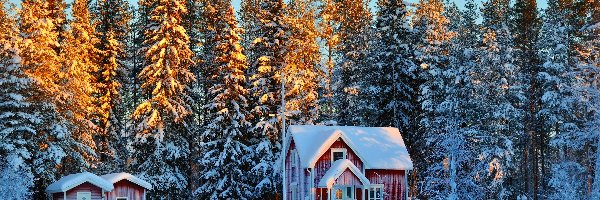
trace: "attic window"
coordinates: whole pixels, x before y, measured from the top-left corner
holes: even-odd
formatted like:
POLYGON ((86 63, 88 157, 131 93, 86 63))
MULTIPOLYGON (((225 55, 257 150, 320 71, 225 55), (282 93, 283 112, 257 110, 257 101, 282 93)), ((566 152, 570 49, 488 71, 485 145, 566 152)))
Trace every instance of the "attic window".
POLYGON ((347 159, 347 150, 344 148, 332 148, 331 151, 331 161, 332 163, 338 160, 343 159, 347 159))
POLYGON ((291 162, 290 162, 292 167, 296 167, 297 163, 297 153, 296 149, 292 149, 294 150, 291 150, 291 157, 290 155, 291 162))

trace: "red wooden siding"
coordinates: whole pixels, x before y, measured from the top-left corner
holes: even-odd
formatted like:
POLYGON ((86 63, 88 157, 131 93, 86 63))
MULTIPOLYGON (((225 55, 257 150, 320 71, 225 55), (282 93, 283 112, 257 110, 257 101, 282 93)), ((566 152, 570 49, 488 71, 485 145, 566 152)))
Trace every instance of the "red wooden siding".
POLYGON ((113 184, 114 188, 111 192, 107 193, 107 196, 106 200, 116 200, 117 197, 127 197, 128 200, 145 200, 144 193, 144 188, 131 182, 127 180, 122 180, 113 184))
POLYGON ((369 180, 373 184, 384 184, 383 189, 386 195, 384 197, 385 200, 401 200, 405 199, 406 190, 405 175, 405 170, 366 170, 365 175, 369 180))
POLYGON ((342 139, 338 139, 337 141, 333 143, 329 149, 319 158, 315 165, 314 173, 314 179, 315 187, 319 182, 324 175, 329 169, 331 166, 331 148, 343 148, 347 149, 347 157, 358 169, 363 170, 363 163, 357 155, 342 139))
POLYGON ((361 181, 360 180, 353 172, 348 169, 346 169, 336 180, 334 184, 335 185, 362 185, 361 181))
MULTIPOLYGON (((92 184, 86 182, 80 185, 73 188, 66 193, 67 195, 67 200, 77 200, 77 192, 91 192, 91 195, 92 199, 90 200, 102 200, 102 189, 92 184)), ((54 200, 63 200, 64 196, 63 192, 58 192, 60 193, 55 193, 52 195, 54 200)))
POLYGON ((308 193, 309 187, 307 181, 307 177, 309 177, 309 173, 304 169, 300 168, 300 161, 298 156, 296 160, 297 165, 292 167, 292 158, 291 151, 295 149, 295 144, 293 140, 292 140, 287 150, 285 167, 286 169, 285 174, 286 172, 286 184, 288 185, 286 193, 287 193, 287 198, 290 199, 292 198, 292 183, 294 183, 297 188, 299 199, 304 199, 303 197, 308 193))

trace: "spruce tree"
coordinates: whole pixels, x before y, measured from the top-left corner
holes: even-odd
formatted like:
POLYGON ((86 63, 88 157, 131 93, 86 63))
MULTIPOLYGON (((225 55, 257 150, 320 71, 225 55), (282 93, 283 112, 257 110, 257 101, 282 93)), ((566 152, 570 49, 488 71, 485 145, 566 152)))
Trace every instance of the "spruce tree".
POLYGON ((36 151, 35 145, 32 140, 36 133, 36 128, 40 120, 40 116, 34 112, 31 102, 32 81, 22 70, 20 64, 19 48, 20 38, 17 34, 15 19, 7 14, 6 6, 6 0, 0 1, 0 113, 0 182, 0 198, 5 199, 30 199, 32 194, 34 178, 32 166, 32 158, 36 151))
POLYGON ((208 77, 214 85, 210 88, 208 96, 212 99, 205 107, 208 111, 207 119, 211 120, 206 125, 202 134, 201 151, 205 153, 199 160, 202 171, 200 174, 202 179, 200 187, 196 190, 196 194, 203 199, 247 199, 251 197, 254 185, 250 181, 245 170, 252 166, 252 150, 248 144, 248 138, 250 123, 246 120, 248 113, 248 107, 247 98, 248 92, 245 88, 245 71, 248 65, 240 43, 241 39, 239 34, 243 31, 237 27, 232 5, 226 1, 217 0, 208 2, 205 9, 216 12, 214 16, 224 16, 206 19, 214 24, 215 32, 213 40, 216 44, 212 50, 218 55, 210 62, 215 73, 208 77))
POLYGON ((360 78, 362 73, 366 73, 364 68, 367 64, 368 41, 368 37, 370 29, 371 14, 367 7, 367 3, 362 0, 335 0, 334 5, 338 12, 332 15, 338 24, 334 31, 338 33, 339 44, 336 48, 335 55, 338 59, 335 66, 333 82, 334 92, 334 105, 336 113, 336 120, 339 125, 360 125, 366 123, 365 116, 360 110, 364 103, 360 98, 360 78))
POLYGON ((391 126, 400 128, 404 134, 409 128, 411 121, 409 113, 413 110, 412 99, 414 92, 410 86, 410 82, 415 78, 412 70, 416 67, 411 60, 413 56, 410 49, 409 38, 411 32, 408 22, 408 15, 406 5, 402 0, 380 0, 378 3, 378 10, 375 27, 376 38, 371 46, 372 52, 370 57, 370 61, 372 69, 365 73, 363 78, 364 82, 362 87, 364 96, 368 96, 369 107, 375 112, 369 115, 371 123, 364 125, 375 126, 391 126))
POLYGON ((282 0, 268 0, 260 4, 260 11, 256 16, 258 20, 254 28, 256 35, 252 42, 249 52, 254 56, 249 58, 250 65, 249 72, 249 79, 250 83, 249 92, 249 97, 251 104, 251 122, 254 126, 252 129, 254 135, 253 150, 256 156, 253 160, 256 164, 251 171, 256 188, 254 194, 259 198, 270 198, 276 193, 278 184, 280 179, 281 169, 277 161, 278 154, 281 150, 281 113, 283 108, 281 106, 281 90, 282 74, 284 70, 286 62, 285 57, 288 53, 288 49, 287 44, 290 33, 290 29, 286 23, 284 13, 285 5, 282 0))
POLYGON ((289 25, 291 34, 288 40, 288 48, 293 50, 288 52, 285 59, 286 65, 285 71, 286 77, 286 111, 289 124, 316 124, 319 114, 319 106, 318 102, 319 98, 318 91, 320 76, 320 62, 321 60, 317 38, 318 34, 316 27, 316 8, 314 4, 315 0, 295 0, 288 2, 286 22, 289 25))
POLYGON ((99 167, 98 171, 108 173, 124 168, 125 161, 127 156, 125 147, 127 138, 123 136, 126 115, 121 94, 125 90, 121 87, 125 83, 126 69, 125 63, 127 58, 125 51, 127 35, 130 31, 129 22, 132 16, 128 13, 130 9, 127 1, 119 0, 101 0, 92 8, 96 20, 95 33, 98 40, 95 44, 97 51, 97 70, 93 72, 94 77, 93 82, 95 88, 94 95, 94 104, 97 108, 94 116, 95 124, 97 124, 99 133, 94 138, 97 145, 99 162, 102 163, 99 167))
POLYGON ((146 99, 138 105, 132 116, 136 123, 133 145, 133 166, 139 177, 144 178, 150 182, 154 187, 152 194, 155 198, 187 198, 188 174, 189 144, 188 138, 190 133, 185 119, 190 115, 192 103, 187 93, 190 82, 194 80, 194 76, 190 71, 192 53, 189 47, 189 38, 181 25, 182 15, 187 12, 184 2, 179 0, 167 1, 160 0, 140 1, 140 5, 151 10, 144 42, 147 46, 145 50, 145 63, 147 64, 137 77, 142 81, 141 88, 146 99))
MULTIPOLYGON (((64 67, 66 72, 63 85, 63 90, 68 91, 67 95, 64 100, 64 105, 60 105, 66 110, 60 112, 70 112, 65 117, 71 122, 72 126, 71 130, 75 139, 95 151, 96 147, 93 137, 97 131, 96 127, 92 122, 90 113, 96 113, 99 108, 93 105, 94 100, 93 93, 96 89, 93 84, 94 80, 93 74, 97 69, 98 51, 95 46, 98 41, 94 34, 95 30, 90 23, 90 16, 87 1, 78 0, 74 2, 73 9, 73 19, 70 24, 70 27, 64 37, 64 45, 61 46, 61 63, 64 67)), ((84 156, 87 161, 91 162, 97 158, 95 152, 84 152, 84 156)), ((79 166, 73 164, 74 170, 79 170, 79 166)))
POLYGON ((65 10, 60 10, 62 3, 54 1, 27 0, 22 2, 19 14, 19 32, 23 37, 23 41, 20 45, 19 55, 24 73, 33 80, 31 103, 34 112, 40 115, 36 128, 36 133, 32 141, 37 148, 36 154, 32 155, 32 170, 35 177, 34 181, 35 187, 33 198, 38 199, 47 198, 44 190, 47 185, 63 175, 79 171, 89 166, 87 157, 95 152, 85 144, 78 143, 82 140, 71 133, 72 123, 68 119, 70 113, 66 104, 70 91, 63 90, 65 81, 68 77, 62 65, 62 60, 59 55, 61 48, 59 44, 59 30, 61 30, 63 19, 61 13, 65 10))

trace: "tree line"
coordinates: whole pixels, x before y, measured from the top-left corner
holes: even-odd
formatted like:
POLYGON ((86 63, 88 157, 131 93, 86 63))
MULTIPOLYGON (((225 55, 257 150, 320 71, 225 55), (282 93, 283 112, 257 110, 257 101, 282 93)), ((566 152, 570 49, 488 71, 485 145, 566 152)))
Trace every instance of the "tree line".
POLYGON ((62 0, 22 0, 18 6, 0 0, 0 175, 0 199, 45 199, 45 187, 65 175, 85 171, 101 174, 125 171, 149 181, 155 187, 148 195, 154 199, 275 199, 281 196, 280 168, 282 111, 290 124, 307 124, 399 127, 416 168, 408 175, 411 197, 424 199, 600 199, 600 139, 599 128, 600 0, 549 0, 547 8, 539 9, 535 0, 487 0, 480 5, 470 0, 461 9, 451 1, 427 0, 411 3, 400 0, 378 0, 373 11, 366 0, 243 0, 237 14, 229 0, 139 0, 135 7, 125 0, 99 0, 66 2, 62 0))

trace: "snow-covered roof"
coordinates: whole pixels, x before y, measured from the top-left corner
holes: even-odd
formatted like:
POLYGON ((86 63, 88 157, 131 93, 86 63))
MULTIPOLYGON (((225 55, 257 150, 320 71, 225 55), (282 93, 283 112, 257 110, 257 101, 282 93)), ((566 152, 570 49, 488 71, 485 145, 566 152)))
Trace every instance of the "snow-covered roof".
POLYGON ((49 193, 65 192, 77 186, 87 182, 101 188, 105 191, 111 191, 114 189, 113 184, 98 176, 94 174, 87 172, 83 172, 81 173, 73 174, 63 177, 59 180, 51 184, 46 188, 46 192, 49 193))
POLYGON ((115 173, 103 175, 100 177, 113 184, 122 180, 127 180, 144 188, 150 190, 152 189, 152 185, 149 183, 128 173, 115 173))
POLYGON ((303 125, 291 125, 288 130, 296 146, 302 167, 307 168, 313 168, 317 161, 330 147, 340 137, 358 156, 363 162, 366 169, 382 169, 405 170, 413 170, 413 165, 402 137, 397 128, 387 127, 364 127, 342 126, 325 126, 303 125))
POLYGON ((334 184, 336 179, 348 169, 356 175, 363 184, 364 185, 370 185, 370 182, 362 173, 350 160, 346 159, 342 159, 334 162, 329 169, 321 179, 319 182, 318 187, 325 188, 331 188, 333 184, 334 184))

